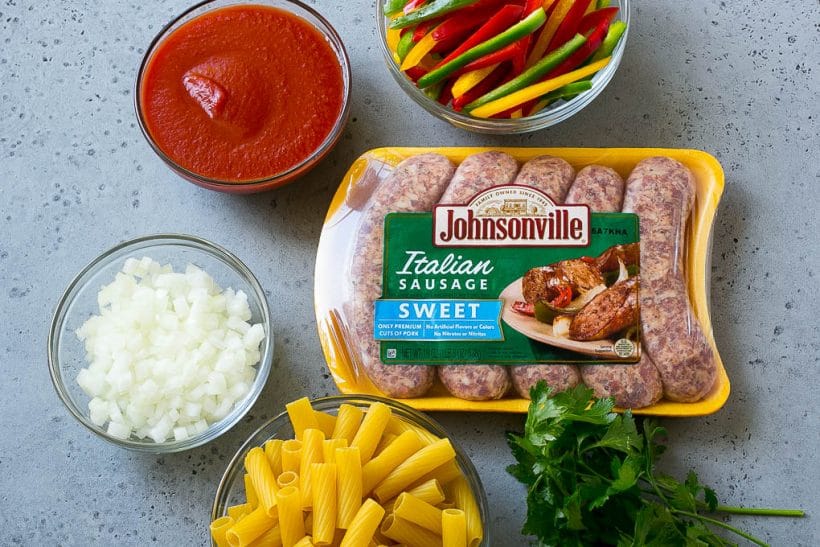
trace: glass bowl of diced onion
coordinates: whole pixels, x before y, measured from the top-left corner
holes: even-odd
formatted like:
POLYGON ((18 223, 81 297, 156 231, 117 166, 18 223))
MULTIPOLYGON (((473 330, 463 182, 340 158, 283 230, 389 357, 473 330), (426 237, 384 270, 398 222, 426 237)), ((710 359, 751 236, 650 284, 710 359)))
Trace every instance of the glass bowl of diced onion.
MULTIPOLYGON (((387 406, 391 416, 372 458, 377 458, 393 440, 394 436, 410 429, 416 432, 423 441, 424 446, 442 439, 448 439, 455 453, 449 476, 445 472, 440 483, 443 500, 426 500, 442 509, 463 509, 467 531, 467 545, 474 547, 492 545, 487 497, 477 471, 466 454, 436 421, 408 406, 385 398, 363 395, 351 396, 331 396, 315 399, 308 402, 306 398, 289 404, 288 410, 269 420, 250 436, 233 457, 218 485, 211 513, 211 521, 218 525, 230 518, 243 519, 244 505, 248 500, 246 458, 250 451, 258 447, 265 451, 268 459, 269 442, 293 442, 295 431, 289 412, 294 413, 294 407, 300 407, 295 414, 304 415, 312 410, 317 416, 318 428, 329 432, 318 436, 332 440, 336 417, 343 405, 357 407, 365 417, 373 404, 380 403, 387 406), (466 491, 467 504, 463 500, 466 491)), ((399 542, 384 535, 383 529, 403 520, 390 508, 402 494, 389 500, 379 499, 377 486, 372 492, 363 494, 364 500, 370 499, 387 508, 377 529, 378 544, 398 544, 399 542)), ((446 464, 416 480, 401 492, 414 492, 411 487, 431 484, 429 478, 436 475, 446 464)), ((306 513, 305 535, 312 534, 312 513, 306 513)), ((345 531, 337 529, 334 541, 338 542, 345 531)), ((289 472, 283 472, 280 476, 284 478, 289 472)), ((219 545, 212 537, 212 545, 219 545)))
POLYGON ((55 311, 48 340, 48 357, 51 379, 61 400, 80 423, 104 439, 124 448, 151 453, 179 452, 205 444, 232 428, 248 411, 261 393, 270 372, 274 347, 268 306, 263 289, 249 269, 234 255, 214 243, 188 235, 160 234, 136 238, 113 247, 88 264, 69 284, 55 311))
POLYGON ((551 127, 573 116, 593 101, 611 81, 622 59, 630 27, 630 0, 611 0, 607 6, 619 8, 614 21, 622 21, 625 25, 625 31, 612 52, 609 62, 595 73, 591 78, 591 88, 571 98, 554 100, 536 113, 520 117, 504 118, 491 117, 487 118, 474 117, 463 111, 458 111, 431 98, 421 89, 400 69, 395 52, 391 49, 388 33, 390 20, 385 13, 385 0, 377 0, 377 25, 380 35, 380 44, 388 70, 401 88, 413 101, 438 118, 446 121, 456 127, 477 133, 501 135, 527 133, 551 127))

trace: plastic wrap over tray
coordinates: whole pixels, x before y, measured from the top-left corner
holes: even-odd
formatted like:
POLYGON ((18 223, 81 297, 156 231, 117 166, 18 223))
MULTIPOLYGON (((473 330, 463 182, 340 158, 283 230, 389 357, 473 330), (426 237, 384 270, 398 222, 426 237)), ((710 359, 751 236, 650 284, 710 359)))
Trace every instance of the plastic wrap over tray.
POLYGON ((535 378, 563 375, 570 384, 583 380, 600 394, 618 392, 622 400, 646 400, 649 394, 630 389, 629 382, 662 382, 664 395, 658 402, 633 410, 637 414, 676 416, 707 415, 720 409, 729 396, 730 384, 714 342, 709 309, 709 281, 712 227, 724 184, 722 168, 715 158, 705 152, 681 149, 471 148, 382 148, 368 151, 355 161, 345 175, 330 206, 320 237, 315 274, 315 308, 320 338, 329 369, 340 392, 392 396, 415 408, 430 411, 526 412, 529 401, 520 395, 535 378), (381 297, 381 255, 384 230, 379 220, 383 212, 429 211, 443 197, 448 202, 462 202, 469 197, 452 188, 459 177, 474 176, 471 165, 460 166, 468 157, 495 151, 513 165, 511 179, 498 184, 525 184, 538 188, 537 171, 541 163, 557 162, 569 170, 574 187, 552 188, 548 179, 539 187, 558 203, 565 199, 589 202, 590 207, 635 213, 640 217, 641 253, 640 286, 641 344, 644 349, 640 365, 535 365, 528 367, 480 365, 481 376, 509 375, 514 386, 480 400, 466 400, 450 393, 462 394, 444 371, 470 365, 439 366, 411 365, 385 365, 377 361, 379 343, 369 336, 373 325, 372 299, 381 297), (595 189, 600 177, 621 181, 614 195, 595 189), (395 171, 398 165, 407 192, 386 192, 387 185, 398 189, 395 171), (427 154, 439 160, 401 162, 427 154))

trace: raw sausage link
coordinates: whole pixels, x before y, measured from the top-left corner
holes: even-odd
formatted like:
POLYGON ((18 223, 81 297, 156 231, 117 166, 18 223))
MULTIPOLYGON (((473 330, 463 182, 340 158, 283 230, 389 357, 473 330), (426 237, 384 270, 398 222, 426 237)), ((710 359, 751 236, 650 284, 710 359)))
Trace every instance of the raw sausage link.
MULTIPOLYGON (((575 172, 572 166, 563 159, 551 156, 539 156, 524 164, 514 184, 528 185, 540 190, 548 195, 557 203, 562 203, 575 177, 575 172)), ((580 375, 577 367, 570 365, 551 364, 547 365, 527 365, 512 367, 510 371, 514 388, 521 397, 530 399, 530 390, 538 381, 543 380, 553 389, 553 393, 567 390, 577 385, 580 379, 580 375)))
MULTIPOLYGON (((579 367, 583 382, 592 389, 597 397, 613 397, 617 405, 626 408, 641 408, 656 403, 662 396, 662 387, 659 373, 645 350, 637 364, 595 365, 584 365, 579 367)), ((624 182, 618 173, 607 167, 592 165, 580 170, 566 198, 566 203, 586 203, 593 212, 616 212, 621 210, 624 192, 624 182)))
POLYGON ((656 365, 662 379, 664 394, 670 400, 684 402, 697 401, 709 392, 714 383, 716 375, 715 356, 689 303, 684 274, 685 227, 695 200, 695 180, 691 172, 682 164, 670 158, 656 157, 640 161, 627 180, 623 211, 636 213, 640 216, 641 283, 640 298, 642 322, 643 346, 656 365))
POLYGON ((392 173, 374 191, 370 204, 363 214, 360 226, 356 235, 351 272, 353 287, 353 330, 365 372, 375 386, 389 397, 408 398, 423 396, 432 385, 435 377, 435 367, 416 365, 385 365, 381 362, 379 352, 380 347, 373 334, 374 314, 373 302, 382 295, 382 280, 384 219, 386 214, 392 212, 415 212, 430 211, 444 191, 454 172, 454 166, 446 157, 436 154, 424 154, 409 158, 398 165, 392 173))
MULTIPOLYGON (((518 168, 516 160, 505 153, 492 151, 469 156, 460 164, 450 184, 441 199, 441 203, 452 204, 460 204, 465 203, 476 194, 492 186, 511 184, 516 175, 518 168)), ((489 365, 451 365, 438 367, 439 378, 446 389, 456 397, 469 400, 490 400, 502 398, 510 388, 510 381, 507 366, 489 365)))
POLYGON ((514 182, 515 184, 531 186, 544 192, 556 203, 562 203, 575 178, 575 171, 571 165, 563 159, 552 156, 538 156, 524 164, 514 182))

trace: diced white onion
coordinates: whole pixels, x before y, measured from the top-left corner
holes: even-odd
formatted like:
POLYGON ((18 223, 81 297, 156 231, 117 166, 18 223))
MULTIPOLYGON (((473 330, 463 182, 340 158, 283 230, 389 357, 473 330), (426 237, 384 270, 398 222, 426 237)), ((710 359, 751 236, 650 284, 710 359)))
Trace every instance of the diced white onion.
POLYGON ((229 288, 223 291, 205 271, 190 264, 182 274, 145 257, 127 259, 112 283, 101 288, 98 295, 99 314, 88 319, 75 333, 85 346, 88 367, 78 372, 77 383, 92 398, 88 405, 91 421, 114 437, 124 439, 134 436, 159 442, 170 440, 181 441, 202 433, 213 423, 223 418, 249 393, 260 357, 259 345, 266 338, 263 325, 249 323, 252 316, 246 294, 229 288))

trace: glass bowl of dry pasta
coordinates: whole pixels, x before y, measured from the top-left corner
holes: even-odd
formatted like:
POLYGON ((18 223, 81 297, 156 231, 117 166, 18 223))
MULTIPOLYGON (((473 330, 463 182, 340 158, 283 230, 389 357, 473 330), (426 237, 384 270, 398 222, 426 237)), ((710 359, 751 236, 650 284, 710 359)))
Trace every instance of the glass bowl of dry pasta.
POLYGON ((304 397, 286 405, 286 411, 261 426, 236 453, 220 481, 212 509, 210 531, 213 546, 276 545, 305 547, 313 545, 336 545, 354 547, 373 545, 451 546, 472 547, 491 545, 487 499, 477 472, 467 456, 438 423, 408 406, 387 399, 362 395, 325 397, 311 401, 304 397))

